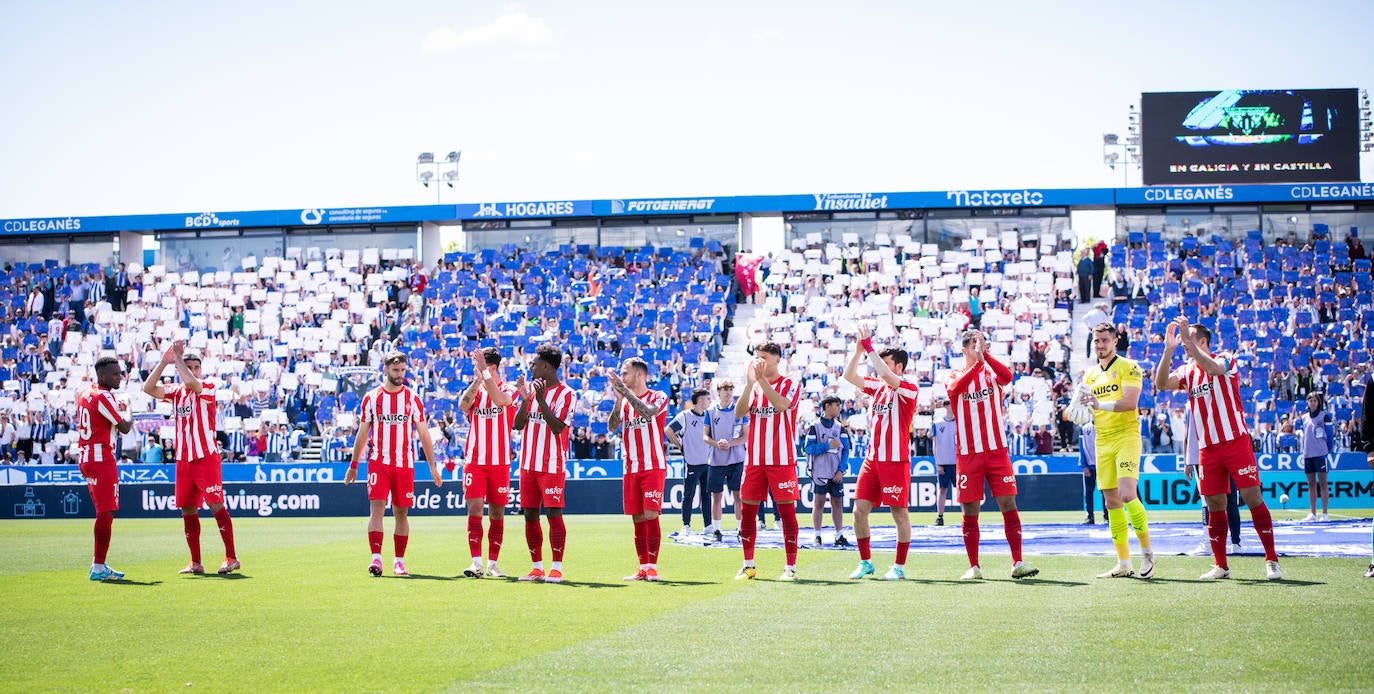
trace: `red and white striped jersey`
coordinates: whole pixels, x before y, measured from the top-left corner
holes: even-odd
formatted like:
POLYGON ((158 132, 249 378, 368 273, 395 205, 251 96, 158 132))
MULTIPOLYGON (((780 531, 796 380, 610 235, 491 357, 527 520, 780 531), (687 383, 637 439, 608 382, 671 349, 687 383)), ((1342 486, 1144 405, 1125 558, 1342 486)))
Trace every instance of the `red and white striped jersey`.
POLYGON ((771 382, 773 389, 792 404, 786 412, 779 412, 770 402, 760 387, 756 386, 752 391, 749 405, 749 436, 746 462, 748 466, 796 466, 796 428, 797 410, 801 389, 791 378, 781 377, 771 382))
POLYGON ((504 407, 496 406, 485 386, 479 387, 471 408, 465 411, 469 424, 465 448, 465 464, 471 466, 509 466, 511 455, 511 434, 514 417, 517 407, 515 400, 517 393, 512 385, 502 383, 498 389, 512 398, 512 403, 504 407))
POLYGON ((369 449, 368 463, 404 468, 414 468, 415 457, 411 443, 413 431, 412 425, 417 428, 425 424, 425 412, 422 400, 408 385, 390 393, 381 385, 365 394, 360 406, 360 425, 369 426, 369 449))
POLYGON ((1233 356, 1226 352, 1212 358, 1227 370, 1223 376, 1211 376, 1195 362, 1186 365, 1176 370, 1172 375, 1178 380, 1179 388, 1187 392, 1197 434, 1199 448, 1225 443, 1249 434, 1244 421, 1243 405, 1239 392, 1239 377, 1233 356))
POLYGON ((217 410, 213 384, 207 381, 201 381, 202 390, 198 394, 180 384, 169 386, 164 389, 163 401, 171 402, 173 406, 176 430, 175 449, 177 461, 187 463, 199 460, 218 452, 215 435, 217 410))
POLYGON ((948 392, 956 425, 958 455, 976 454, 1007 449, 1004 427, 1002 407, 1003 397, 1002 388, 991 368, 985 363, 980 363, 965 379, 951 378, 948 392))
POLYGON ((533 472, 558 474, 564 472, 569 447, 570 415, 578 395, 569 387, 561 382, 555 386, 546 389, 545 399, 552 414, 566 426, 555 436, 551 431, 537 403, 532 400, 529 404, 528 418, 522 436, 520 459, 520 470, 533 472))
POLYGON ((114 442, 114 425, 120 421, 117 411, 116 404, 110 391, 93 385, 80 392, 76 400, 78 441, 80 462, 111 462, 116 460, 114 442))
POLYGON ((646 404, 660 408, 658 414, 652 418, 641 417, 633 409, 628 401, 622 402, 621 408, 622 426, 622 443, 626 473, 635 473, 651 470, 666 469, 664 444, 667 410, 667 395, 659 391, 648 390, 636 396, 646 404))
POLYGON ((863 393, 873 398, 869 419, 872 438, 866 459, 875 462, 910 462, 910 452, 909 433, 917 402, 918 386, 910 381, 902 380, 894 391, 885 381, 878 379, 864 379, 863 393))

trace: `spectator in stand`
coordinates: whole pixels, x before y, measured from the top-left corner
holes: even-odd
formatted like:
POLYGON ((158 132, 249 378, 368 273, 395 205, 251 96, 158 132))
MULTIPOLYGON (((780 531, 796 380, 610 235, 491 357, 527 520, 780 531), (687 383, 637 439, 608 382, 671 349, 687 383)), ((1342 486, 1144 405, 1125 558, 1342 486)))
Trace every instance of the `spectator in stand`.
POLYGON ((1094 286, 1094 261, 1092 255, 1085 249, 1080 258, 1077 265, 1079 304, 1089 303, 1095 295, 1094 286))
POLYGON ((1053 434, 1049 425, 1036 426, 1036 432, 1034 436, 1035 444, 1035 451, 1036 455, 1050 455, 1054 452, 1053 439, 1053 434))
POLYGON ((1094 267, 1093 271, 1094 287, 1094 296, 1101 297, 1101 288, 1105 274, 1107 258, 1109 248, 1105 240, 1099 240, 1092 248, 1094 267))

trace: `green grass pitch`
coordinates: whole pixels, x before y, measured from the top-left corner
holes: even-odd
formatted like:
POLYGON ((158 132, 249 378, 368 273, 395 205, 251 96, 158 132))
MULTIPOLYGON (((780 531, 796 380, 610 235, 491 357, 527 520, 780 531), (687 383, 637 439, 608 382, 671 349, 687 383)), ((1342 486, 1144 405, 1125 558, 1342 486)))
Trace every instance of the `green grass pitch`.
MULTIPOLYGON (((228 578, 179 576, 187 557, 178 519, 116 520, 110 563, 128 574, 124 583, 92 583, 85 578, 90 558, 90 521, 0 521, 0 691, 517 691, 699 691, 976 690, 1011 687, 1030 690, 1317 691, 1374 690, 1374 580, 1362 579, 1366 559, 1286 558, 1284 582, 1266 583, 1260 557, 1232 559, 1233 580, 1212 584, 1195 580, 1210 564, 1208 558, 1162 556, 1155 581, 1094 579, 1114 558, 1099 556, 1037 556, 1029 543, 1026 557, 1041 569, 1040 577, 1014 583, 1000 533, 983 539, 984 582, 958 582, 966 563, 961 554, 912 554, 906 583, 846 580, 857 553, 802 549, 799 584, 775 582, 783 563, 781 550, 760 550, 760 580, 735 582, 739 551, 678 546, 665 541, 659 585, 621 582, 635 567, 630 522, 621 516, 570 516, 566 585, 461 578, 468 560, 463 517, 413 518, 407 578, 368 577, 365 518, 235 518, 243 574, 228 578)), ((502 567, 514 577, 528 569, 521 520, 510 517, 502 567)), ((218 566, 220 541, 207 517, 203 534, 207 568, 218 566)), ((1070 521, 1075 515, 1026 513, 1025 522, 1070 521)), ((1196 513, 1159 513, 1151 519, 1194 519, 1196 513)), ((892 556, 878 552, 874 560, 881 576, 892 556)))

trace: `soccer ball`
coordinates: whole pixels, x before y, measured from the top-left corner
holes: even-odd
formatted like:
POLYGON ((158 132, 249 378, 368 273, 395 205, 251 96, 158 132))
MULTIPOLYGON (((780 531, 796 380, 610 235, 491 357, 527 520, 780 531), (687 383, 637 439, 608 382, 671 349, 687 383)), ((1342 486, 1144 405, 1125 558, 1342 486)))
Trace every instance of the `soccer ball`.
POLYGON ((1285 493, 1280 495, 1279 499, 1282 504, 1286 504, 1288 502, 1289 498, 1288 494, 1285 493))

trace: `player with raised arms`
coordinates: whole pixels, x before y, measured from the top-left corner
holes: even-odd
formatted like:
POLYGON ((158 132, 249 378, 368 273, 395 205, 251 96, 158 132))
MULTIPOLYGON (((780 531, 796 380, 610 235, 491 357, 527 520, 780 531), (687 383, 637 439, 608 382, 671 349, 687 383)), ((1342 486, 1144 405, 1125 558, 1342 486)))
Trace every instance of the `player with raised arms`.
POLYGON ((793 379, 780 375, 778 368, 782 355, 781 346, 774 342, 764 342, 754 348, 755 357, 747 367, 745 387, 735 407, 736 418, 749 417, 746 465, 740 493, 743 520, 739 531, 745 561, 735 579, 754 579, 757 572, 754 561, 758 509, 771 491, 782 521, 786 562, 785 569, 779 580, 792 581, 797 579, 796 560, 798 541, 798 524, 796 511, 799 489, 796 472, 796 409, 802 389, 793 379))
POLYGON ((1261 496, 1259 473, 1250 435, 1246 426, 1234 356, 1228 353, 1211 354, 1211 331, 1201 324, 1189 325, 1186 318, 1179 317, 1165 328, 1165 350, 1153 374, 1156 390, 1182 390, 1188 393, 1190 411, 1199 453, 1198 484, 1207 506, 1207 530, 1215 565, 1199 578, 1203 580, 1217 580, 1231 577, 1226 552, 1228 525, 1226 515, 1227 498, 1232 478, 1251 514, 1253 525, 1264 547, 1267 580, 1282 579, 1275 546, 1272 517, 1261 496), (1191 361, 1173 372, 1167 370, 1180 343, 1191 361))
POLYGON ((1002 411, 1002 389, 1012 383, 1013 375, 1009 368, 987 352, 987 338, 980 330, 967 330, 960 336, 965 362, 963 369, 952 375, 947 387, 956 426, 956 483, 963 516, 962 524, 964 543, 971 568, 961 577, 964 581, 982 579, 978 553, 980 537, 978 518, 986 483, 1003 516, 1005 537, 1009 546, 1012 563, 1011 578, 1018 579, 1036 576, 1039 570, 1022 561, 1021 522, 1016 504, 1017 486, 1005 438, 1002 411))
POLYGON ((190 554, 190 563, 178 573, 199 575, 204 573, 201 556, 199 508, 202 502, 208 505, 216 521, 225 549, 225 558, 218 570, 218 574, 226 574, 242 568, 236 553, 231 515, 225 507, 220 456, 215 435, 217 410, 214 384, 203 378, 202 361, 198 353, 185 351, 185 343, 177 339, 164 353, 143 384, 143 391, 157 400, 172 403, 176 431, 175 442, 176 466, 174 485, 175 503, 182 513, 184 533, 190 554), (173 365, 181 384, 164 387, 160 382, 163 370, 173 365))
POLYGON ((872 399, 870 418, 871 441, 857 478, 854 511, 854 531, 860 558, 859 566, 850 574, 849 579, 859 580, 875 573, 871 558, 869 517, 874 507, 888 506, 897 527, 897 540, 894 564, 883 576, 883 580, 903 580, 911 537, 909 510, 911 471, 909 434, 917 402, 918 389, 915 383, 902 377, 909 361, 909 354, 898 346, 875 350, 869 329, 862 325, 858 329, 858 342, 842 376, 872 399), (875 378, 864 378, 859 375, 858 364, 865 357, 875 378))

